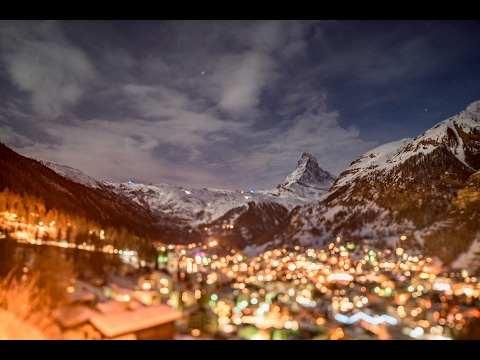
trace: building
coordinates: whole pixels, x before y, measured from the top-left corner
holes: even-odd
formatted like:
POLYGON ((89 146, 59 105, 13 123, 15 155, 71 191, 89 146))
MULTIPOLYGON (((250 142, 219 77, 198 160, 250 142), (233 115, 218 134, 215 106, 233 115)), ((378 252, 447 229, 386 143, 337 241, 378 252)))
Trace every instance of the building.
POLYGON ((175 322, 183 317, 182 312, 174 309, 165 304, 159 304, 148 306, 142 304, 132 308, 128 307, 122 311, 114 311, 96 314, 90 317, 89 321, 101 335, 101 339, 119 339, 124 340, 128 339, 137 340, 173 340, 176 332, 175 322))

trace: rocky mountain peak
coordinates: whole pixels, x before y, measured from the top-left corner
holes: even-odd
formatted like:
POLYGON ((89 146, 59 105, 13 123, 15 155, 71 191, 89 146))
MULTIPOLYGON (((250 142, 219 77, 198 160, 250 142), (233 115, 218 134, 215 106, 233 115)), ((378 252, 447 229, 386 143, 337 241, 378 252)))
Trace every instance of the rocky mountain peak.
POLYGON ((316 159, 313 155, 308 152, 303 152, 301 160, 299 160, 298 164, 300 165, 302 163, 306 161, 310 161, 316 164, 318 164, 317 160, 316 159))
POLYGON ((457 116, 469 119, 471 119, 476 122, 480 122, 480 100, 472 103, 467 106, 461 111, 459 112, 457 116))
POLYGON ((303 187, 316 189, 327 190, 331 187, 336 179, 336 177, 324 170, 319 166, 316 158, 311 154, 307 152, 303 152, 301 159, 298 162, 296 169, 287 176, 281 185, 281 187, 286 188, 298 187, 299 185, 303 187))

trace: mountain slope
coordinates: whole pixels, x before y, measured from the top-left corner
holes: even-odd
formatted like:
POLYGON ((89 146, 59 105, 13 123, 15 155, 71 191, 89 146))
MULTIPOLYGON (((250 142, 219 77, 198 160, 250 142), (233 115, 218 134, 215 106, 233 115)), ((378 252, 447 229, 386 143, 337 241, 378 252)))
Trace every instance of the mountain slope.
POLYGON ((37 160, 62 176, 104 194, 115 202, 133 204, 139 213, 145 212, 153 217, 153 225, 162 227, 162 237, 166 242, 183 243, 187 241, 207 241, 214 238, 226 245, 242 248, 272 229, 284 220, 295 206, 306 204, 316 201, 326 193, 335 180, 334 176, 320 168, 316 159, 311 154, 304 152, 295 170, 286 177, 282 184, 275 189, 250 192, 213 189, 214 188, 188 189, 166 184, 153 184, 147 185, 130 182, 124 183, 116 183, 108 181, 98 181, 78 170, 67 166, 42 160, 37 160))
MULTIPOLYGON (((401 246, 427 250, 430 254, 438 256, 445 264, 450 264, 459 253, 447 250, 453 248, 465 250, 478 236, 473 225, 469 225, 472 229, 464 239, 457 235, 445 240, 446 251, 437 251, 438 242, 433 234, 438 234, 437 228, 451 229, 456 222, 451 213, 462 194, 470 194, 468 189, 473 187, 480 167, 480 100, 471 104, 455 116, 443 121, 414 139, 405 139, 380 146, 358 157, 339 177, 329 191, 318 203, 303 206, 291 213, 287 221, 279 229, 259 240, 257 248, 249 249, 254 252, 267 247, 297 242, 306 246, 322 246, 339 237, 345 241, 361 242, 372 241, 381 246, 393 246, 399 242, 400 236, 407 236, 401 246)), ((476 216, 477 202, 468 201, 473 204, 470 216, 476 216)), ((469 224, 475 220, 464 220, 469 224)))
MULTIPOLYGON (((71 180, 59 174, 35 159, 23 157, 0 142, 0 192, 9 192, 6 194, 17 194, 17 201, 6 201, 14 204, 15 208, 9 210, 21 214, 27 221, 32 211, 39 212, 38 207, 43 208, 44 214, 54 210, 54 214, 75 218, 81 218, 99 224, 104 227, 111 227, 119 229, 123 227, 138 235, 147 236, 161 232, 170 232, 176 229, 170 225, 172 220, 162 215, 154 214, 138 205, 117 197, 113 194, 98 187, 89 187, 71 180), (29 202, 30 210, 25 202, 29 199, 33 199, 29 202)), ((7 204, 0 204, 2 208, 7 204)))
POLYGON ((69 179, 74 182, 80 184, 93 188, 100 188, 101 184, 100 182, 81 171, 65 165, 55 163, 40 159, 35 159, 39 162, 54 171, 58 174, 64 177, 69 179))

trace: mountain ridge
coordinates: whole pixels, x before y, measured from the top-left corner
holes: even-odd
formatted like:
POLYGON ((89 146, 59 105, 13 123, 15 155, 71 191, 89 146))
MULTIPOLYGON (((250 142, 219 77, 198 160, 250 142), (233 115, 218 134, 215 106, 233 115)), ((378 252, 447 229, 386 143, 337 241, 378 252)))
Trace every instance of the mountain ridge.
POLYGON ((251 249, 252 253, 271 247, 281 246, 293 242, 306 246, 319 247, 338 237, 346 241, 358 243, 369 241, 375 242, 380 246, 395 246, 404 235, 406 239, 401 245, 412 249, 425 249, 432 255, 437 255, 444 264, 450 265, 479 238, 478 228, 473 221, 465 221, 462 239, 455 235, 452 226, 440 226, 440 223, 448 224, 455 201, 459 202, 458 195, 464 194, 462 201, 469 203, 471 217, 478 214, 478 194, 468 188, 467 184, 477 184, 480 165, 480 101, 475 101, 454 116, 439 123, 414 139, 408 138, 382 145, 356 158, 346 170, 342 172, 329 191, 318 203, 302 206, 289 216, 281 230, 259 239, 257 249, 251 249), (437 242, 434 234, 439 234, 438 229, 444 229, 444 243, 437 242), (451 236, 450 241, 446 238, 448 230, 451 236))
POLYGON ((315 201, 325 194, 334 181, 334 176, 320 168, 315 158, 310 153, 307 159, 301 159, 296 169, 286 177, 289 183, 275 189, 247 192, 239 190, 223 190, 210 188, 196 189, 188 189, 163 183, 146 185, 132 182, 120 183, 96 180, 76 169, 43 160, 41 162, 46 166, 73 181, 81 181, 85 186, 101 189, 122 199, 126 202, 132 202, 154 213, 172 218, 189 233, 189 239, 195 234, 200 241, 206 241, 210 238, 222 238, 226 242, 242 247, 242 242, 251 243, 257 237, 270 230, 285 219, 288 214, 294 207, 315 201), (309 179, 302 185, 297 182, 301 179, 309 179))
MULTIPOLYGON (((478 220, 480 214, 480 100, 468 105, 456 115, 442 121, 415 138, 407 138, 381 145, 359 156, 337 177, 322 169, 313 155, 305 150, 295 168, 276 188, 251 192, 207 188, 199 189, 188 189, 167 184, 154 184, 118 183, 96 180, 76 169, 42 160, 24 158, 19 155, 6 154, 27 165, 29 175, 49 180, 70 185, 56 186, 57 196, 75 196, 75 190, 83 194, 78 201, 101 211, 101 207, 113 202, 127 218, 132 210, 138 215, 130 214, 136 227, 141 226, 141 220, 149 222, 150 230, 163 241, 172 243, 205 242, 216 238, 222 246, 233 246, 242 250, 248 255, 255 256, 267 249, 296 245, 316 248, 325 246, 334 239, 357 244, 368 243, 393 249, 399 245, 412 251, 423 251, 430 256, 435 256, 446 266, 458 266, 467 260, 472 268, 480 269, 476 248, 480 249, 480 228, 478 220), (90 193, 102 199, 99 204, 90 193)), ((22 177, 20 167, 10 166, 21 179, 22 187, 28 192, 28 177, 22 177)), ((0 171, 0 185, 8 175, 0 171)))

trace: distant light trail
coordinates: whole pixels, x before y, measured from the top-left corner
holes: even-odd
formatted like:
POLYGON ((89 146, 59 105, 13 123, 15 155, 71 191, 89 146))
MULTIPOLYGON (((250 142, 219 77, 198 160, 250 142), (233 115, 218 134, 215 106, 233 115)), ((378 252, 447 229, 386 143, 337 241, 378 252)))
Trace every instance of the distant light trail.
POLYGON ((351 324, 359 320, 363 320, 373 325, 377 325, 381 323, 386 322, 394 326, 397 322, 396 319, 392 317, 385 314, 378 316, 374 317, 366 314, 360 311, 355 314, 349 317, 338 313, 334 316, 335 320, 342 322, 346 324, 351 324))
POLYGON ((333 274, 330 274, 327 278, 328 281, 351 281, 354 279, 352 275, 343 273, 337 273, 333 274))

